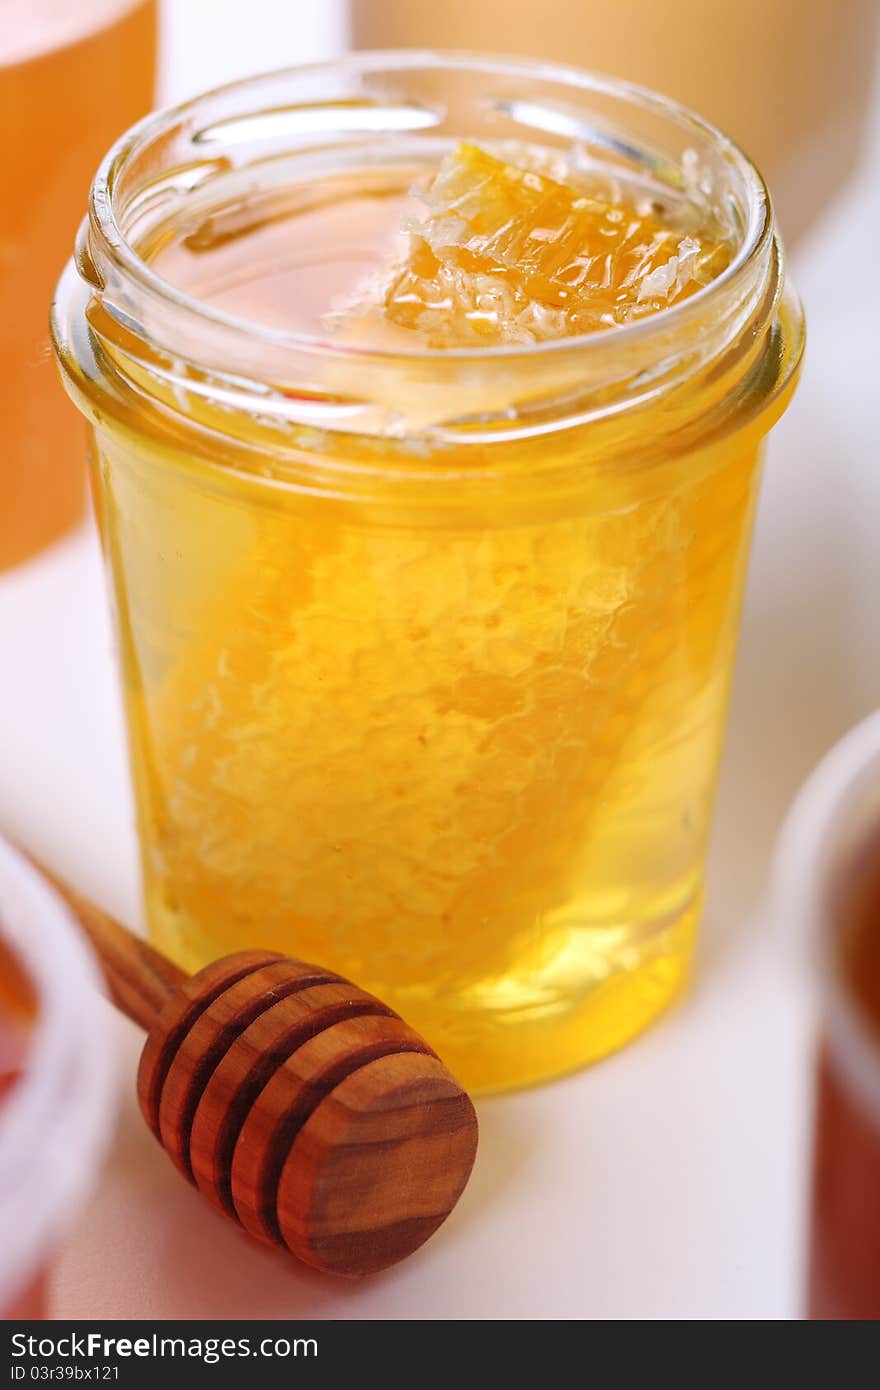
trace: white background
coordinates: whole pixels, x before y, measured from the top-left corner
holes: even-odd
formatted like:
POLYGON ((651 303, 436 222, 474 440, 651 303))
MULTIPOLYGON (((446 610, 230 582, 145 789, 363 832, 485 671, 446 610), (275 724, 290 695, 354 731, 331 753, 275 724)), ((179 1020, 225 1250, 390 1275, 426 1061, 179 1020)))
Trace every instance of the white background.
MULTIPOLYGON (((786 806, 816 757, 877 702, 880 678, 876 607, 880 578, 880 473, 878 467, 876 227, 880 226, 880 143, 877 139, 864 174, 795 257, 794 274, 807 306, 811 341, 801 390, 772 439, 757 533, 712 853, 709 898, 698 983, 688 1000, 639 1043, 593 1070, 537 1090, 480 1104, 482 1143, 474 1178, 454 1216, 420 1255, 386 1275, 356 1285, 327 1281, 250 1242, 183 1183, 143 1126, 134 1101, 135 1029, 112 1016, 120 1052, 121 1125, 107 1170, 56 1270, 52 1312, 59 1317, 335 1317, 788 1318, 799 1312, 813 1018, 809 954, 797 921, 772 921, 761 904, 774 840, 786 806)), ((103 582, 93 534, 86 530, 0 582, 0 822, 127 921, 139 921, 131 810, 103 582)), ((337 51, 344 40, 338 5, 328 0, 178 0, 168 30, 161 97, 173 98, 241 73, 337 51)))

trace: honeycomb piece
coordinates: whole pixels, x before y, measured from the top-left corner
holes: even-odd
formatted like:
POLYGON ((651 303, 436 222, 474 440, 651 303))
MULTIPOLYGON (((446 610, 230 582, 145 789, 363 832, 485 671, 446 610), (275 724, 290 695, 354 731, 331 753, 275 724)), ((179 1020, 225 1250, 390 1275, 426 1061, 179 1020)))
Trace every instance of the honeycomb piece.
POLYGON ((657 204, 627 199, 615 184, 594 188, 558 180, 534 168, 508 162, 472 144, 463 143, 444 160, 424 196, 425 220, 409 220, 410 246, 404 262, 391 269, 380 304, 387 322, 419 332, 432 347, 538 342, 620 325, 685 299, 720 272, 729 258, 729 250, 714 230, 684 225, 657 204))

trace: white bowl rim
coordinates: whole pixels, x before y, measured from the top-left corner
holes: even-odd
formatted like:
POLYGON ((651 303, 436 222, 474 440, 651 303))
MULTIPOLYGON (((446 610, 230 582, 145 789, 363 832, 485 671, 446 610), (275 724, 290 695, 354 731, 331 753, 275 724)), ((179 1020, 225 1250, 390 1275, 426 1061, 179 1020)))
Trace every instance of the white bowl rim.
POLYGON ((101 974, 67 906, 21 853, 0 837, 0 936, 28 974, 37 995, 38 1013, 21 1077, 0 1105, 0 1309, 10 1306, 43 1270, 97 1178, 113 1119, 114 1074, 105 1009, 99 997, 101 974))
POLYGON ((853 817, 872 792, 877 798, 877 808, 861 822, 863 835, 874 824, 880 836, 880 710, 876 710, 842 738, 816 767, 800 791, 781 829, 773 865, 771 891, 773 920, 795 922, 810 935, 817 959, 823 1014, 823 1036, 827 1061, 852 1091, 874 1123, 880 1128, 880 1040, 855 1002, 839 965, 834 923, 828 910, 831 873, 841 855, 858 848, 858 835, 853 835, 853 817))

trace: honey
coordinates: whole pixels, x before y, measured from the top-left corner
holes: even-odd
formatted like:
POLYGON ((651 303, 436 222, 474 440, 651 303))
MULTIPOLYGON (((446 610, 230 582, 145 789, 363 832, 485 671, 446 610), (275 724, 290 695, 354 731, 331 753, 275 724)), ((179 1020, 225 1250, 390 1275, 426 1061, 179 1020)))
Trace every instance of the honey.
POLYGON ((48 0, 6 0, 0 28, 0 178, 6 193, 0 213, 0 402, 3 424, 3 449, 0 458, 0 569, 17 563, 64 532, 81 516, 85 500, 85 451, 83 433, 68 410, 50 355, 47 306, 82 213, 89 182, 105 149, 116 133, 150 108, 155 58, 155 6, 152 0, 91 0, 84 5, 48 0))
POLYGON ((529 150, 517 150, 510 161, 463 143, 444 161, 424 193, 428 214, 423 220, 407 219, 411 244, 403 264, 391 268, 379 311, 386 321, 417 332, 424 344, 433 347, 527 343, 556 339, 631 322, 687 298, 719 273, 730 259, 721 233, 699 224, 691 208, 691 227, 663 217, 665 207, 646 198, 627 200, 617 183, 581 178, 557 158, 554 179, 542 167, 543 161, 529 150))
MULTIPOLYGON (((36 997, 30 981, 17 960, 4 946, 0 939, 0 1137, 4 1126, 4 1102, 15 1090, 27 1065, 28 1052, 37 1013, 36 997)), ((43 1317, 44 1296, 43 1279, 40 1275, 25 1292, 18 1295, 12 1307, 0 1308, 0 1317, 5 1319, 43 1317)))
MULTIPOLYGON (((800 342, 797 310, 776 340, 764 328, 741 339, 747 364, 702 354, 726 312, 741 314, 750 301, 723 288, 744 229, 704 199, 690 164, 669 184, 536 140, 513 145, 494 127, 491 138, 433 145, 336 143, 229 177, 219 162, 199 175, 174 152, 195 192, 160 215, 154 196, 132 236, 156 295, 137 330, 98 289, 105 247, 92 235, 84 285, 68 272, 55 332, 70 391, 92 421, 99 518, 117 601, 149 920, 158 944, 190 969, 240 946, 271 946, 345 973, 398 1008, 470 1087, 529 1083, 600 1057, 634 1036, 665 1008, 687 979, 703 890, 703 864, 764 435, 786 401, 800 342), (235 332, 235 374, 218 374, 213 333, 235 332), (170 343, 157 327, 168 295, 189 306, 170 343), (709 329, 699 306, 720 285, 709 329)), ((191 147, 216 156, 224 124, 218 119, 191 147)), ((252 152, 246 118, 233 106, 228 125, 252 152)))
POLYGON ((842 911, 841 962, 852 996, 876 1039, 880 1044, 880 844, 872 842, 853 875, 842 911))

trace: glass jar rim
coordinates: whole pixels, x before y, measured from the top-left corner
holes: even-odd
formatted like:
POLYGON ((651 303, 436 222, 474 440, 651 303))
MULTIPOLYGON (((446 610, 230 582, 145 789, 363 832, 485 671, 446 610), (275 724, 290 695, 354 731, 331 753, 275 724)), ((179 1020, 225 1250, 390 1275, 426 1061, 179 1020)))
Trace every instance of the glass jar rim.
MULTIPOLYGON (((516 363, 583 353, 605 354, 611 345, 623 349, 688 327, 745 278, 775 237, 771 201, 760 172, 738 145, 715 125, 676 100, 633 83, 569 65, 502 55, 426 49, 357 51, 331 60, 282 68, 219 86, 145 117, 120 137, 105 155, 94 178, 90 198, 90 233, 98 241, 91 254, 94 262, 105 255, 145 294, 174 306, 180 312, 222 329, 256 338, 273 350, 293 350, 318 357, 343 356, 347 362, 383 365, 404 362, 432 364, 516 363), (366 75, 380 71, 403 73, 428 67, 552 82, 577 93, 617 99, 674 121, 717 146, 737 172, 748 198, 748 221, 734 255, 722 272, 692 295, 655 314, 605 329, 533 343, 498 344, 485 347, 432 347, 415 343, 404 348, 345 343, 344 348, 330 335, 312 335, 277 328, 221 311, 167 281, 144 260, 128 239, 116 209, 114 195, 126 163, 143 143, 159 136, 176 121, 183 121, 219 101, 227 101, 280 83, 349 74, 366 75)), ((644 152, 601 128, 582 126, 579 133, 646 163, 644 152)), ((571 113, 571 137, 577 138, 571 113)))
MULTIPOLYGON (((662 439, 675 435, 679 455, 761 418, 765 433, 783 407, 802 355, 804 337, 801 307, 785 278, 783 254, 766 187, 749 159, 717 128, 672 100, 622 81, 555 64, 469 53, 400 50, 362 53, 243 79, 148 117, 116 142, 99 168, 73 260, 62 275, 53 305, 52 330, 62 373, 72 397, 93 422, 110 414, 126 426, 170 440, 184 428, 192 448, 227 473, 258 471, 267 481, 266 450, 278 485, 365 496, 388 471, 422 486, 459 476, 448 447, 465 449, 460 461, 471 479, 500 480, 514 454, 480 457, 480 449, 564 435, 603 424, 589 439, 591 458, 628 455, 639 469, 664 453, 662 439), (477 348, 377 347, 346 335, 315 337, 233 316, 168 283, 135 248, 182 216, 209 216, 225 200, 242 207, 278 189, 362 167, 403 169, 463 138, 489 143, 509 138, 581 156, 614 177, 638 179, 646 191, 696 200, 730 227, 737 250, 726 270, 687 299, 630 324, 544 342, 477 348), (617 426, 657 406, 648 433, 617 426), (346 440, 346 458, 326 448, 328 439, 346 440)), ((557 450, 538 467, 577 479, 585 456, 573 471, 557 450)))

